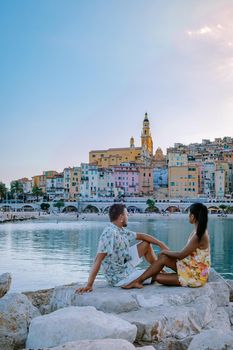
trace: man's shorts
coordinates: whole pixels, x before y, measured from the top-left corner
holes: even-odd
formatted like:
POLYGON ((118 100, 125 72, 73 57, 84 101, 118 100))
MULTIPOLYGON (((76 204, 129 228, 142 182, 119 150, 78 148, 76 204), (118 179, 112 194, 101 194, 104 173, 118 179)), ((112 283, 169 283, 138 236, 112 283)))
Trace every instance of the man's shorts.
MULTIPOLYGON (((131 257, 131 260, 129 261, 129 265, 130 263, 134 269, 127 277, 120 281, 114 286, 119 287, 126 285, 130 283, 134 280, 138 278, 140 276, 145 272, 145 269, 137 269, 136 266, 137 266, 143 261, 142 257, 139 257, 137 243, 129 248, 129 253, 131 257)), ((149 278, 142 283, 144 284, 151 284, 151 278, 149 278)))

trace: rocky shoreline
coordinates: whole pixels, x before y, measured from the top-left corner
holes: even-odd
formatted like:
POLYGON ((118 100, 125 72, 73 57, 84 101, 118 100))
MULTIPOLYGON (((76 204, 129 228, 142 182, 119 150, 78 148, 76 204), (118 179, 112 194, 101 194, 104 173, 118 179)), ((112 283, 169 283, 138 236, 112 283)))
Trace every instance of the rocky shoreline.
POLYGON ((37 217, 39 217, 37 212, 33 213, 12 212, 11 212, 7 213, 1 213, 0 216, 0 224, 9 223, 19 222, 29 220, 34 220, 39 218, 37 217))
POLYGON ((81 295, 75 294, 75 289, 81 284, 73 284, 40 291, 19 293, 10 293, 11 275, 7 273, 0 276, 0 350, 32 349, 81 350, 132 350, 136 348, 147 350, 155 349, 160 350, 228 349, 233 349, 233 281, 225 281, 212 269, 208 284, 203 287, 194 289, 188 288, 162 286, 157 284, 146 286, 141 290, 124 290, 112 287, 103 282, 96 282, 94 292, 81 295))

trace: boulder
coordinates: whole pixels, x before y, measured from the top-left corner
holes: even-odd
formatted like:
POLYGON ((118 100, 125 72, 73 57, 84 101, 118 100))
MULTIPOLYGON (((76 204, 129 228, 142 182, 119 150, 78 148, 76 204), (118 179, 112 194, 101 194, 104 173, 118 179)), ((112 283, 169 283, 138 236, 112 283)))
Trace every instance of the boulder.
POLYGON ((70 341, 89 340, 109 338, 118 339, 124 339, 134 343, 136 336, 137 330, 136 326, 129 323, 114 315, 108 314, 98 311, 94 307, 90 306, 88 307, 69 307, 58 310, 50 314, 34 318, 30 326, 27 342, 27 348, 34 348, 53 347, 64 344, 70 341))
POLYGON ((17 349, 25 345, 27 337, 29 325, 33 318, 40 315, 39 311, 32 305, 25 295, 18 293, 7 293, 4 297, 0 299, 0 338, 1 350, 8 350, 17 349))
POLYGON ((194 308, 190 307, 181 306, 178 308, 174 306, 163 306, 155 308, 147 309, 143 309, 139 311, 133 311, 129 313, 121 314, 120 315, 123 319, 137 326, 137 340, 140 341, 141 340, 147 342, 163 341, 169 337, 173 337, 177 339, 182 339, 196 334, 200 332, 202 328, 202 322, 199 317, 198 312, 194 308))
POLYGON ((50 306, 52 311, 62 308, 70 306, 94 306, 98 310, 105 312, 110 312, 118 314, 122 312, 126 312, 139 309, 139 305, 133 294, 119 288, 110 287, 105 283, 97 282, 95 286, 94 292, 90 293, 85 293, 81 295, 74 292, 81 285, 65 286, 60 286, 55 288, 52 295, 51 300, 50 306))
POLYGON ((0 276, 0 298, 4 296, 9 290, 11 285, 12 278, 10 273, 5 273, 1 275, 0 276))
POLYGON ((223 280, 219 282, 212 282, 208 283, 208 286, 211 287, 214 293, 214 299, 217 305, 217 306, 221 307, 222 306, 227 306, 229 303, 230 297, 230 293, 228 285, 223 280))
POLYGON ((44 289, 46 290, 41 290, 29 292, 24 292, 23 294, 27 296, 27 297, 35 307, 37 307, 41 313, 42 314, 47 314, 51 312, 50 302, 53 292, 54 289, 44 289))
POLYGON ((78 294, 74 292, 81 285, 67 286, 60 286, 55 288, 52 295, 50 305, 52 311, 69 306, 93 306, 102 311, 116 314, 138 310, 141 308, 145 308, 156 307, 160 305, 183 305, 188 304, 196 300, 196 298, 205 295, 213 299, 216 297, 213 290, 209 284, 201 288, 191 288, 169 287, 157 284, 145 287, 141 290, 134 289, 130 290, 124 290, 120 288, 107 286, 107 283, 97 282, 94 287, 94 291, 90 293, 78 294))
MULTIPOLYGON (((88 340, 73 342, 69 342, 59 346, 51 348, 45 348, 39 350, 111 350, 136 350, 136 349, 130 342, 127 341, 122 339, 99 339, 97 340, 88 340)), ((136 348, 142 350, 154 350, 156 349, 152 346, 142 346, 144 347, 136 348)))
POLYGON ((212 320, 208 323, 206 327, 203 328, 208 329, 215 329, 219 330, 220 329, 224 329, 226 332, 231 330, 231 325, 229 315, 227 311, 226 311, 224 307, 218 307, 213 314, 212 320))
POLYGON ((233 332, 231 331, 226 332, 214 329, 204 331, 194 337, 190 344, 187 350, 227 350, 232 350, 233 348, 233 332))
POLYGON ((156 342, 155 349, 158 350, 187 350, 189 345, 193 338, 193 336, 191 336, 183 339, 179 339, 172 337, 166 338, 163 340, 157 343, 156 342))
POLYGON ((63 345, 62 345, 48 349, 49 348, 43 350, 98 350, 135 350, 135 347, 129 342, 125 340, 121 339, 101 339, 99 340, 88 340, 73 342, 69 342, 63 345))
POLYGON ((230 302, 228 307, 225 308, 225 310, 227 313, 228 314, 231 325, 232 327, 233 325, 233 302, 230 302))
POLYGON ((230 293, 230 302, 233 302, 233 280, 226 280, 229 287, 230 293))

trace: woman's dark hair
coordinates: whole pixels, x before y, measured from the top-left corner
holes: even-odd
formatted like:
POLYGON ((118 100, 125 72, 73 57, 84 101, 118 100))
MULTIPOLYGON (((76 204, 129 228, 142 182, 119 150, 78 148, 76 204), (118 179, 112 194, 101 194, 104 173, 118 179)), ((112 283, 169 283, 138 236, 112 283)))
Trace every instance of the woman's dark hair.
POLYGON ((198 237, 199 242, 207 229, 208 217, 208 210, 206 206, 201 203, 195 203, 191 205, 189 209, 190 213, 190 214, 194 215, 194 217, 197 222, 197 231, 196 233, 198 237))
POLYGON ((114 204, 110 207, 109 212, 109 217, 111 222, 112 222, 118 219, 118 217, 122 214, 124 214, 124 209, 126 208, 124 204, 114 204))

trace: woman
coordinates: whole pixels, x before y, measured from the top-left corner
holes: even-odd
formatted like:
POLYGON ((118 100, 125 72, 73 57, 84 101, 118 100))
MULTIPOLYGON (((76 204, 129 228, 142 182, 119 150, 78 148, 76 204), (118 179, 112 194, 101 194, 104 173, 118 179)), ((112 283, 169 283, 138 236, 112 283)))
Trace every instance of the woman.
POLYGON ((194 225, 194 229, 190 236, 186 245, 182 250, 178 252, 167 250, 162 250, 157 261, 156 261, 138 278, 129 284, 122 287, 127 289, 132 288, 143 288, 142 282, 151 277, 153 282, 156 281, 159 283, 166 285, 186 286, 193 287, 198 287, 202 286, 207 282, 210 268, 210 254, 209 237, 207 229, 208 215, 208 210, 206 206, 200 203, 193 203, 189 210, 189 222, 194 225), (175 273, 159 273, 164 267, 170 267, 175 273))

